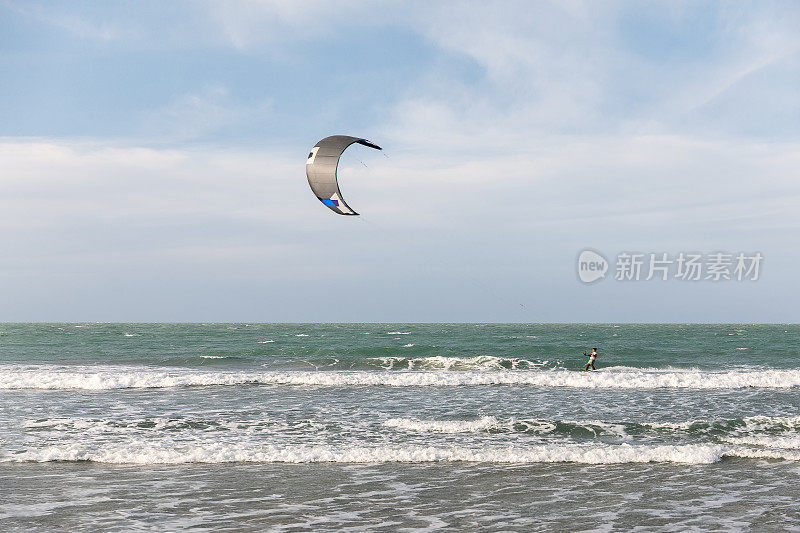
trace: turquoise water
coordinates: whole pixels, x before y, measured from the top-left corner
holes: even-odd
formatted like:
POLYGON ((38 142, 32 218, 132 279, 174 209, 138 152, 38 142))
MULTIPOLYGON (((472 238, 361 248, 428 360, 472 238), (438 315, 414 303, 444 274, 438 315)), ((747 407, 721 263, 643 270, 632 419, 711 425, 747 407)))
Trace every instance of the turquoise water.
POLYGON ((0 326, 2 362, 129 364, 250 367, 264 365, 303 368, 316 365, 329 365, 336 359, 335 369, 348 369, 354 366, 372 367, 377 357, 419 358, 436 356, 454 358, 489 356, 503 359, 531 361, 538 367, 575 369, 583 366, 585 358, 581 355, 596 344, 601 350, 599 364, 640 368, 669 366, 715 369, 732 365, 794 368, 800 360, 800 325, 573 325, 465 324, 4 324, 0 326))
POLYGON ((0 341, 0 485, 15 488, 0 503, 0 529, 173 529, 181 527, 291 530, 488 528, 517 530, 558 529, 681 530, 800 528, 797 482, 800 471, 800 325, 289 324, 1 324, 0 341), (582 372, 585 351, 598 346, 597 372, 582 372))

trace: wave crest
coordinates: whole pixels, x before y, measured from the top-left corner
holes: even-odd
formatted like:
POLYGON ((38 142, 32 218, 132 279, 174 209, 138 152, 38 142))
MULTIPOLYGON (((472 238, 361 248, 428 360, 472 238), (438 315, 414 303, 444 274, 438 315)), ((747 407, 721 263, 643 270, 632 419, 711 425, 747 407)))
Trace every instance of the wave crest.
POLYGON ((699 389, 780 388, 800 387, 800 370, 769 370, 708 372, 699 370, 677 371, 659 371, 630 369, 605 372, 580 372, 563 370, 482 372, 478 371, 343 371, 339 370, 295 371, 218 371, 183 368, 154 368, 111 366, 78 367, 46 365, 23 366, 19 365, 0 366, 0 389, 78 389, 95 390, 137 388, 156 388, 198 386, 230 386, 250 384, 293 386, 348 387, 371 386, 404 387, 437 387, 511 385, 518 386, 583 388, 590 389, 644 389, 667 388, 699 389))
MULTIPOLYGON (((478 356, 466 358, 437 356, 421 357, 388 356, 368 358, 364 361, 370 366, 377 366, 384 370, 444 370, 455 371, 530 370, 544 367, 550 363, 546 361, 532 361, 520 358, 507 358, 492 356, 478 356)), ((403 347, 411 347, 415 344, 408 344, 403 347)))
POLYGON ((433 446, 324 446, 302 445, 290 447, 208 443, 189 447, 175 446, 160 446, 148 443, 92 447, 77 445, 49 446, 2 457, 0 462, 86 461, 123 464, 165 464, 250 462, 269 463, 385 463, 472 462, 522 464, 567 462, 597 464, 665 462, 692 464, 704 464, 716 462, 725 456, 736 456, 786 458, 777 452, 740 451, 716 445, 592 445, 570 444, 521 446, 515 447, 485 447, 476 449, 433 446))
POLYGON ((467 432, 476 432, 487 431, 491 429, 499 427, 499 423, 495 417, 489 416, 485 416, 477 420, 471 421, 462 420, 448 421, 428 421, 406 418, 393 418, 384 422, 383 426, 402 430, 420 432, 460 433, 467 432))

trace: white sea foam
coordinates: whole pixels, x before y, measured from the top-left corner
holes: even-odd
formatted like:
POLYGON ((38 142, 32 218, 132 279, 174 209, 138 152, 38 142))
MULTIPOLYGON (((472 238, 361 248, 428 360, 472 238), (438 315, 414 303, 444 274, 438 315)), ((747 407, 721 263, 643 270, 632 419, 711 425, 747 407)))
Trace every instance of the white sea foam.
MULTIPOLYGON (((736 420, 696 420, 668 423, 646 422, 612 422, 597 420, 553 420, 529 418, 510 418, 500 419, 494 416, 483 416, 477 419, 439 420, 424 420, 417 418, 391 418, 382 422, 380 426, 415 433, 482 433, 490 430, 533 433, 541 435, 551 434, 561 426, 568 431, 572 427, 627 439, 631 437, 626 430, 635 425, 639 433, 644 428, 672 431, 684 431, 692 428, 712 427, 737 422, 727 431, 728 435, 719 437, 722 442, 752 446, 773 447, 787 449, 800 449, 800 417, 770 417, 760 416, 736 420)), ((220 419, 210 420, 183 416, 171 417, 152 417, 128 419, 118 418, 113 419, 72 417, 31 418, 22 421, 22 427, 35 430, 49 430, 62 432, 94 430, 125 432, 130 429, 142 430, 226 428, 232 431, 241 430, 251 431, 256 428, 269 427, 276 429, 297 429, 302 426, 323 430, 327 423, 308 420, 289 422, 280 419, 272 420, 261 419, 248 421, 220 419)))
POLYGON ((416 344, 410 343, 408 344, 403 345, 403 347, 412 347, 416 344))
POLYGON ((256 341, 259 343, 273 343, 276 341, 272 340, 266 340, 262 341, 256 341))
POLYGON ((439 421, 429 421, 407 418, 395 418, 382 423, 386 427, 391 427, 411 432, 471 433, 486 432, 492 430, 503 432, 522 432, 543 435, 551 434, 557 431, 559 425, 577 428, 597 434, 613 435, 625 440, 632 439, 626 430, 627 423, 621 422, 607 422, 596 420, 579 421, 575 420, 564 420, 560 421, 539 419, 515 418, 500 420, 492 416, 485 416, 477 420, 439 421))
POLYGON ((468 421, 464 420, 446 421, 429 421, 407 418, 393 418, 384 422, 382 426, 414 432, 464 433, 475 432, 483 432, 500 426, 496 418, 491 416, 484 416, 477 420, 468 421))
MULTIPOLYGON (((421 420, 413 418, 392 418, 381 424, 385 427, 393 428, 408 432, 423 433, 482 433, 492 430, 513 432, 518 431, 545 434, 551 433, 556 430, 558 424, 554 421, 534 419, 513 419, 499 420, 493 416, 484 416, 476 420, 421 420)), ((585 425, 589 426, 602 424, 608 426, 613 424, 585 422, 574 422, 575 425, 585 425)))
POLYGON ((383 422, 383 426, 411 432, 470 433, 485 432, 491 430, 506 432, 523 432, 543 435, 555 433, 560 426, 568 432, 571 427, 598 434, 613 435, 624 440, 632 439, 629 429, 635 426, 637 433, 648 429, 668 432, 709 429, 718 429, 722 426, 729 426, 730 437, 721 437, 724 442, 754 446, 776 447, 790 449, 800 449, 800 417, 776 417, 758 416, 735 420, 693 420, 678 422, 615 422, 596 420, 552 420, 529 418, 515 418, 499 419, 493 416, 484 416, 476 420, 421 420, 414 418, 393 418, 383 422))
MULTIPOLYGON (((742 418, 740 427, 733 427, 730 429, 743 433, 762 432, 789 431, 800 431, 800 416, 787 417, 783 416, 765 416, 764 415, 742 418)), ((654 428, 672 430, 687 430, 695 426, 695 428, 705 426, 712 427, 737 422, 736 420, 716 419, 694 419, 689 421, 668 423, 643 422, 642 425, 654 428)))
POLYGON ((754 435, 749 436, 742 436, 726 437, 722 439, 725 443, 738 444, 749 446, 787 450, 800 450, 800 435, 784 436, 754 435))
POLYGON ((795 461, 800 461, 800 453, 790 450, 773 450, 757 449, 742 447, 738 447, 725 454, 724 456, 744 458, 769 459, 779 459, 795 461))
POLYGON ((800 453, 793 450, 761 449, 739 446, 692 444, 676 445, 586 444, 540 444, 528 446, 493 446, 474 448, 411 445, 397 446, 351 446, 309 445, 282 446, 237 442, 205 442, 188 445, 171 441, 155 442, 143 439, 127 443, 95 445, 75 444, 52 445, 0 456, 0 462, 88 461, 119 464, 168 464, 249 462, 268 463, 385 463, 471 462, 521 464, 568 462, 590 464, 613 464, 657 462, 691 464, 710 464, 727 457, 800 460, 800 453))
MULTIPOLYGON (((31 418, 19 420, 27 439, 0 446, 0 462, 25 461, 94 461, 108 463, 165 463, 282 462, 291 463, 340 462, 345 463, 442 462, 535 463, 568 462, 592 464, 663 462, 698 464, 715 462, 725 457, 753 458, 800 461, 800 437, 793 425, 799 417, 757 417, 735 421, 732 431, 709 442, 666 444, 598 441, 577 442, 549 437, 526 444, 517 441, 513 444, 497 439, 482 443, 463 435, 451 443, 429 435, 421 442, 403 444, 336 443, 315 437, 330 427, 324 421, 271 419, 241 420, 231 418, 211 420, 194 416, 155 417, 109 418, 77 417, 31 418), (286 439, 287 434, 314 436, 313 441, 286 439)), ((379 425, 381 433, 392 432, 453 434, 519 431, 548 434, 565 424, 605 434, 614 433, 626 440, 625 429, 634 422, 608 422, 596 420, 566 421, 509 418, 500 420, 491 415, 470 420, 425 420, 413 418, 390 418, 379 425)), ((702 422, 695 421, 662 424, 676 429, 702 422)), ((642 422, 635 424, 638 428, 660 424, 642 422)), ((391 439, 405 438, 396 433, 391 439)))
POLYGON ((678 371, 628 370, 597 372, 579 372, 562 370, 500 371, 327 371, 217 371, 183 368, 148 368, 128 366, 0 365, 0 389, 86 389, 95 390, 129 388, 146 388, 251 384, 343 387, 362 386, 415 387, 432 387, 510 385, 544 387, 562 387, 600 389, 643 389, 666 388, 700 389, 787 388, 800 386, 800 370, 773 370, 712 372, 697 370, 678 371))
POLYGON ((50 439, 76 439, 75 444, 85 443, 100 436, 105 439, 122 439, 129 440, 145 433, 149 438, 164 439, 180 434, 180 438, 201 442, 209 436, 221 442, 222 438, 241 440, 256 434, 277 436, 305 431, 315 434, 325 430, 328 424, 309 420, 298 420, 290 421, 279 419, 238 420, 234 419, 205 419, 201 417, 184 416, 170 417, 151 416, 142 418, 127 418, 56 417, 41 419, 24 419, 21 425, 29 435, 38 437, 44 434, 50 439))
POLYGON ((412 333, 410 332, 403 332, 397 331, 393 331, 391 332, 387 332, 388 335, 408 335, 412 333))
POLYGON ((755 416, 742 419, 746 428, 752 430, 773 430, 777 429, 786 430, 800 431, 800 416, 793 416, 785 417, 779 416, 775 417, 765 416, 755 416))
POLYGON ((110 421, 106 420, 87 419, 78 417, 52 417, 54 418, 36 419, 28 419, 23 421, 22 427, 29 429, 59 431, 63 431, 67 429, 83 431, 95 428, 100 422, 104 425, 110 424, 110 421))
POLYGON ((53 445, 1 456, 0 462, 92 461, 106 463, 143 464, 218 463, 236 462, 291 463, 382 463, 393 462, 416 463, 439 462, 473 462, 522 464, 567 462, 597 464, 663 462, 691 464, 706 464, 718 461, 725 456, 780 458, 789 458, 776 451, 741 450, 717 445, 687 445, 573 444, 544 444, 528 446, 496 446, 473 448, 410 445, 398 446, 347 446, 311 445, 281 446, 246 443, 207 442, 188 445, 179 444, 172 441, 156 442, 142 440, 138 442, 92 446, 80 444, 53 445))
POLYGON ((297 334, 294 336, 299 337, 307 337, 310 335, 306 334, 297 334))
MULTIPOLYGON (((460 370, 464 371, 475 370, 482 371, 527 369, 541 367, 547 362, 531 361, 519 358, 504 358, 493 356, 479 356, 466 358, 435 356, 410 358, 398 356, 386 356, 388 357, 370 358, 366 360, 379 362, 381 367, 387 370, 401 369, 408 370, 460 370)), ((411 343, 402 347, 410 347, 415 345, 411 343)))

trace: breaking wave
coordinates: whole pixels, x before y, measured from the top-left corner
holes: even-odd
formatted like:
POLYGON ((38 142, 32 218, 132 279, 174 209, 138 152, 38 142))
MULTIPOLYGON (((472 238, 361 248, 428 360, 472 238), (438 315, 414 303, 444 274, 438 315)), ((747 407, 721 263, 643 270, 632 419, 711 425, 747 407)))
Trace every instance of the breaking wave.
POLYGON ((383 463, 473 462, 521 464, 566 462, 592 464, 644 463, 657 462, 691 464, 708 464, 730 457, 800 460, 799 452, 783 450, 765 450, 717 445, 631 445, 626 443, 613 445, 549 444, 526 446, 492 446, 477 448, 409 445, 401 446, 350 446, 306 445, 290 446, 258 445, 243 443, 207 443, 184 446, 140 442, 115 445, 111 444, 100 446, 74 445, 49 446, 1 456, 0 462, 88 461, 105 463, 132 464, 228 463, 233 462, 284 463, 383 463))
POLYGON ((800 449, 800 417, 774 417, 760 416, 731 419, 694 420, 674 423, 650 422, 583 420, 556 420, 525 418, 499 419, 493 416, 484 416, 473 420, 422 420, 415 418, 393 418, 383 422, 382 426, 407 432, 424 433, 521 433, 542 436, 564 436, 572 438, 612 437, 624 440, 635 438, 657 438, 681 434, 685 437, 700 438, 717 442, 789 449, 800 449))
MULTIPOLYGON (((435 356, 425 357, 413 357, 387 356, 366 358, 365 363, 369 366, 378 367, 385 370, 466 370, 480 371, 507 370, 531 370, 545 367, 551 363, 548 361, 535 361, 519 358, 507 358, 492 356, 477 356, 468 358, 435 356)), ((415 344, 408 344, 402 347, 411 347, 415 344)))
POLYGON ((464 420, 423 420, 412 418, 391 418, 383 421, 373 420, 359 427, 358 435, 365 435, 368 441, 332 442, 340 430, 337 422, 305 419, 257 418, 244 420, 233 417, 222 419, 192 416, 86 418, 80 417, 31 418, 20 421, 25 437, 0 450, 0 462, 92 461, 106 463, 161 464, 249 462, 270 463, 388 463, 469 462, 518 464, 547 463, 617 464, 658 462, 692 464, 708 464, 727 458, 752 458, 800 461, 800 417, 752 417, 740 419, 702 420, 670 423, 581 421, 498 418, 490 415, 464 420), (693 432, 694 443, 664 443, 663 437, 675 438, 675 433, 693 432), (526 442, 524 434, 509 440, 477 433, 519 432, 536 435, 526 442), (407 437, 395 432, 448 435, 407 437), (381 440, 371 440, 381 434, 381 440))
POLYGON ((437 387, 509 385, 544 387, 565 387, 595 389, 644 389, 667 388, 694 389, 785 388, 800 387, 800 370, 737 370, 714 372, 698 370, 665 370, 621 368, 602 372, 582 372, 562 370, 518 371, 346 371, 337 370, 307 371, 218 371, 182 368, 154 368, 111 366, 1 365, 0 370, 0 389, 85 389, 90 390, 200 386, 229 386, 251 384, 294 386, 345 387, 372 386, 401 387, 437 387))
POLYGON ((393 418, 386 421, 382 425, 386 427, 418 432, 438 432, 445 433, 482 432, 497 428, 501 425, 496 418, 491 416, 486 416, 474 421, 457 420, 453 421, 427 421, 405 418, 393 418))

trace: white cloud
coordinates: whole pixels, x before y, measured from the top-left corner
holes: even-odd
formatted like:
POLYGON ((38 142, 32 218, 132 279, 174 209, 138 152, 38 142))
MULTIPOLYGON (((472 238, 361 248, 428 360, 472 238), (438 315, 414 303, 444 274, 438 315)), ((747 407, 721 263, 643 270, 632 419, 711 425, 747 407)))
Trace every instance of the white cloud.
POLYGON ((445 51, 473 59, 485 74, 479 83, 454 77, 443 79, 434 71, 410 87, 406 97, 398 103, 384 133, 406 143, 418 135, 426 135, 432 142, 458 145, 467 151, 471 145, 521 147, 532 137, 569 134, 586 135, 677 134, 692 137, 725 138, 731 137, 798 138, 797 118, 800 106, 796 91, 800 60, 800 35, 795 31, 800 11, 788 4, 779 10, 760 4, 747 11, 721 8, 711 15, 699 4, 647 4, 662 32, 675 34, 662 42, 646 43, 647 35, 623 39, 622 24, 636 4, 502 2, 462 7, 440 3, 418 11, 408 25, 445 51), (692 54, 680 59, 670 58, 674 48, 692 47, 692 54), (684 29, 703 21, 710 29, 684 29), (649 47, 657 50, 649 55, 641 51, 649 47))
MULTIPOLYGON (((203 37, 250 54, 274 50, 280 43, 333 39, 347 29, 396 25, 417 33, 435 46, 441 56, 408 82, 398 101, 368 101, 387 110, 385 122, 372 124, 373 140, 384 146, 390 158, 357 146, 346 153, 340 168, 341 190, 362 219, 335 216, 315 202, 302 175, 307 146, 244 150, 207 145, 154 148, 134 142, 5 139, 0 144, 0 245, 7 252, 1 264, 7 294, 18 290, 14 281, 36 273, 30 284, 53 288, 59 275, 87 276, 79 283, 113 282, 120 275, 142 287, 168 287, 150 296, 163 306, 180 297, 169 284, 197 291, 237 284, 286 297, 286 301, 251 303, 263 319, 403 319, 387 313, 387 301, 401 299, 410 319, 431 318, 426 309, 458 307, 460 315, 435 315, 435 319, 506 319, 487 310, 485 299, 463 297, 476 278, 495 292, 532 294, 560 316, 544 314, 536 320, 631 320, 652 304, 633 291, 613 295, 618 315, 576 315, 569 303, 585 296, 574 283, 573 254, 589 245, 609 254, 625 248, 646 251, 704 250, 764 251, 776 285, 794 286, 800 199, 796 90, 799 36, 792 30, 797 18, 755 6, 752 18, 722 8, 710 39, 718 48, 695 58, 674 60, 643 53, 620 35, 621 16, 631 4, 564 3, 414 4, 397 7, 367 3, 234 2, 202 4, 212 35, 203 37), (474 63, 475 79, 449 68, 446 61, 458 57, 474 63), (315 298, 333 286, 348 298, 328 303, 315 298), (319 305, 326 309, 324 316, 302 313, 319 305), (296 314, 282 316, 274 307, 284 306, 296 314)), ((212 132, 240 127, 254 116, 267 121, 273 104, 243 105, 221 83, 180 96, 145 119, 149 140, 196 140, 212 132)), ((671 302, 676 314, 661 319, 691 320, 682 309, 695 305, 702 319, 715 318, 704 291, 671 302)), ((692 15, 695 3, 660 5, 675 25, 692 15)), ((765 307, 774 296, 766 289, 750 296, 765 307)), ((777 305, 787 313, 793 308, 788 293, 777 305)), ((147 317, 140 303, 136 317, 147 317)))
POLYGON ((241 51, 247 51, 277 43, 308 39, 321 39, 335 37, 343 27, 369 25, 386 21, 387 12, 379 3, 366 1, 330 2, 319 0, 296 2, 289 0, 235 0, 223 3, 212 1, 201 2, 209 19, 217 29, 223 41, 241 51))
POLYGON ((268 120, 273 106, 271 99, 266 99, 255 105, 245 105, 237 102, 230 97, 228 87, 218 84, 200 91, 182 95, 176 98, 165 107, 148 112, 143 121, 143 128, 149 139, 163 141, 184 141, 196 139, 207 135, 217 133, 221 130, 244 125, 258 121, 263 122, 268 120))
POLYGON ((97 20, 94 16, 82 15, 70 10, 64 11, 56 9, 52 5, 44 6, 29 2, 22 3, 7 1, 2 4, 20 15, 33 18, 43 23, 64 31, 77 38, 93 41, 108 42, 118 40, 128 40, 137 39, 142 35, 131 24, 121 24, 117 21, 103 20, 97 20))
MULTIPOLYGON (((399 290, 409 317, 430 318, 430 303, 458 300, 466 287, 479 283, 479 298, 459 303, 457 319, 485 317, 487 298, 508 299, 510 287, 524 288, 519 298, 540 291, 547 302, 576 298, 571 262, 576 251, 590 245, 608 253, 628 249, 676 251, 686 249, 761 250, 771 261, 771 275, 790 281, 786 258, 797 259, 786 243, 800 232, 800 187, 794 177, 800 151, 792 144, 749 144, 665 137, 566 138, 541 144, 530 153, 476 155, 467 159, 437 155, 434 151, 392 150, 388 159, 369 149, 344 155, 339 178, 345 197, 364 218, 336 217, 314 199, 303 175, 304 154, 216 148, 158 149, 47 140, 3 140, 1 146, 0 246, 3 250, 1 291, 12 300, 68 282, 76 287, 116 286, 122 282, 143 287, 172 287, 151 295, 150 304, 176 310, 177 290, 215 291, 233 284, 250 284, 266 294, 296 290, 298 298, 283 302, 284 315, 268 299, 263 301, 262 319, 368 319, 363 313, 381 309, 381 318, 392 319, 379 293, 399 290), (320 315, 303 315, 311 303, 303 294, 326 293, 332 280, 347 299, 320 315)), ((128 314, 112 315, 118 319, 146 319, 148 307, 140 304, 128 314)), ((637 294, 628 294, 621 309, 638 309, 637 294)), ((227 307, 215 319, 231 316, 227 307)))
MULTIPOLYGON (((731 228, 731 220, 741 219, 742 228, 760 216, 782 216, 783 225, 800 227, 795 211, 800 189, 796 177, 800 154, 795 143, 763 143, 703 140, 677 136, 567 137, 540 139, 528 151, 485 153, 478 149, 470 157, 438 152, 434 145, 389 150, 389 159, 368 148, 351 148, 343 157, 338 171, 343 192, 356 209, 375 221, 409 229, 449 223, 468 224, 474 232, 491 232, 511 221, 522 231, 544 225, 556 225, 594 216, 588 209, 602 209, 602 219, 593 222, 639 238, 662 238, 671 230, 661 226, 670 220, 674 228, 712 223, 722 209, 738 206, 720 227, 706 226, 724 237, 731 228)), ((207 220, 246 224, 315 232, 325 229, 332 217, 313 200, 303 173, 304 152, 237 150, 207 146, 162 149, 124 146, 111 143, 5 139, 0 144, 0 165, 3 169, 0 223, 7 231, 49 221, 55 228, 94 221, 98 226, 119 222, 142 226, 196 223, 197 237, 202 242, 207 220)))

